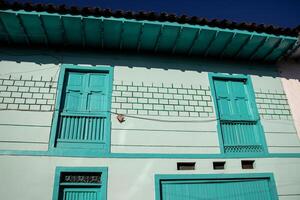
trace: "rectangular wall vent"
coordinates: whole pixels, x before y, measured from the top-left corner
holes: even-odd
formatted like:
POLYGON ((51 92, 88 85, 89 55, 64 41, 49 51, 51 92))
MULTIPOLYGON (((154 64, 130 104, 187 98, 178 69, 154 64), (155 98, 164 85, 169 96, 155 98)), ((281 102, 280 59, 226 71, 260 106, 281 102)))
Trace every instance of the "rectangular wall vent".
POLYGON ((242 169, 254 169, 254 165, 255 161, 253 160, 242 160, 241 163, 242 169))
POLYGON ((177 162, 177 170, 195 170, 195 162, 177 162))
POLYGON ((213 169, 216 170, 224 170, 225 168, 225 163, 227 162, 223 161, 219 161, 217 162, 213 162, 213 169))

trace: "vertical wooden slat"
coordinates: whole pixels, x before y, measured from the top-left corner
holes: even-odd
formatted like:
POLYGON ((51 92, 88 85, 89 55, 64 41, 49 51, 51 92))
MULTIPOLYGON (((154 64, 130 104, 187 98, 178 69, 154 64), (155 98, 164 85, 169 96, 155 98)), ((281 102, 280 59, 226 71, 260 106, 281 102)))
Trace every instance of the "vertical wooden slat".
POLYGON ((92 139, 93 141, 97 141, 96 137, 97 133, 97 118, 94 118, 93 121, 93 135, 92 139))
POLYGON ((105 123, 105 118, 101 118, 101 141, 105 140, 104 139, 105 123))
POLYGON ((66 129, 65 138, 62 139, 64 139, 69 138, 69 134, 71 133, 69 133, 70 127, 70 122, 69 117, 66 117, 66 129))
POLYGON ((85 118, 81 118, 80 122, 81 120, 81 135, 80 139, 83 140, 84 140, 85 126, 86 126, 85 122, 85 118))

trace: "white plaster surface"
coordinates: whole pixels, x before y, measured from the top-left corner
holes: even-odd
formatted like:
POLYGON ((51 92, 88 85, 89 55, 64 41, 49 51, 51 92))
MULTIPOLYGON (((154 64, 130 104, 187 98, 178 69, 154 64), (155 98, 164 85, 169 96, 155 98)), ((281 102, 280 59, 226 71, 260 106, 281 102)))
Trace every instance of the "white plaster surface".
POLYGON ((273 173, 274 175, 279 199, 299 199, 300 177, 299 171, 300 163, 300 158, 281 158, 255 159, 255 169, 249 170, 242 170, 240 165, 241 159, 221 159, 226 162, 225 170, 216 171, 212 169, 212 161, 222 161, 218 159, 210 160, 212 159, 99 159, 77 158, 37 157, 19 156, 0 156, 0 177, 2 185, 0 188, 1 198, 6 199, 39 200, 51 200, 52 196, 54 181, 54 175, 56 166, 85 167, 108 167, 108 200, 153 200, 155 195, 154 182, 154 174, 214 174, 218 173, 223 174, 246 173, 273 173), (196 162, 196 167, 195 171, 176 171, 176 163, 181 161, 196 162))
POLYGON ((282 79, 282 84, 288 99, 288 100, 294 120, 295 126, 297 130, 299 138, 300 138, 300 64, 299 62, 297 63, 291 63, 281 64, 279 69, 281 72, 282 79))

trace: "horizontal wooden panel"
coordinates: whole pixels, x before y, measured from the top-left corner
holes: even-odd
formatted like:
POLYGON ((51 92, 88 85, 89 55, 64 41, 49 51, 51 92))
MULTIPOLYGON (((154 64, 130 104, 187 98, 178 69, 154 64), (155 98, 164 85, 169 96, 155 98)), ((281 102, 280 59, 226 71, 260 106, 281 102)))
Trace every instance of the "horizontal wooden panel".
POLYGON ((121 35, 123 26, 123 22, 122 21, 110 20, 106 20, 103 22, 104 40, 104 47, 109 48, 119 48, 120 44, 121 35))
POLYGON ((48 37, 49 43, 53 45, 59 45, 64 44, 64 33, 63 26, 61 20, 59 16, 54 16, 44 15, 46 16, 41 15, 41 21, 43 22, 45 29, 45 31, 48 37))
POLYGON ((236 34, 233 39, 232 39, 228 45, 221 54, 221 56, 228 57, 232 57, 238 53, 241 48, 247 41, 251 36, 246 34, 236 34))
POLYGON ((238 58, 244 58, 242 59, 250 58, 250 57, 260 46, 261 45, 265 42, 266 38, 267 37, 254 35, 244 44, 240 50, 237 55, 238 58))
POLYGON ((95 48, 101 48, 102 46, 102 42, 103 34, 101 30, 102 24, 101 20, 100 20, 93 18, 83 18, 83 21, 82 21, 84 29, 85 41, 86 45, 95 48))
POLYGON ((272 37, 267 37, 267 38, 263 44, 263 45, 259 47, 252 57, 252 59, 257 60, 261 59, 265 57, 270 53, 276 48, 276 44, 277 46, 281 40, 280 38, 272 37))
POLYGON ((283 55, 286 51, 288 49, 292 46, 293 46, 294 42, 291 40, 289 40, 283 39, 279 45, 265 58, 265 60, 270 61, 274 61, 283 55))
POLYGON ((39 16, 35 15, 20 15, 20 20, 22 21, 24 28, 28 34, 28 36, 31 42, 35 44, 48 44, 47 37, 45 34, 44 29, 41 23, 39 16))
POLYGON ((83 37, 84 30, 82 26, 81 19, 80 17, 63 17, 62 20, 64 28, 66 40, 68 41, 65 41, 67 45, 78 46, 82 45, 83 40, 82 42, 84 35, 83 37))
POLYGON ((160 33, 161 27, 160 25, 148 24, 144 24, 142 32, 141 39, 140 49, 142 50, 151 51, 149 50, 154 50, 158 37, 160 33))
POLYGON ((30 45, 35 44, 39 44, 47 46, 56 45, 65 46, 63 45, 78 46, 82 48, 89 47, 102 49, 135 50, 139 51, 143 50, 155 52, 176 53, 220 57, 236 57, 248 60, 251 59, 274 61, 290 48, 297 41, 296 37, 291 37, 282 35, 278 36, 270 34, 253 32, 247 31, 197 25, 172 23, 173 22, 143 21, 111 17, 104 17, 72 15, 62 15, 55 13, 33 12, 22 11, 18 12, 12 11, 1 11, 1 17, 0 30, 2 34, 0 36, 0 41, 7 43, 26 44, 30 45), (289 44, 285 44, 280 40, 286 40, 289 44))
POLYGON ((29 42, 28 39, 20 22, 17 15, 15 14, 10 14, 2 12, 1 11, 0 16, 1 20, 7 32, 14 43, 21 44, 25 44, 29 42))
POLYGON ((229 43, 231 39, 234 34, 235 33, 225 32, 219 32, 216 37, 212 42, 207 50, 207 55, 211 56, 215 56, 220 54, 223 49, 224 51, 224 49, 228 43, 229 43))
POLYGON ((189 51, 192 46, 194 42, 194 40, 196 40, 199 33, 199 29, 187 28, 183 28, 180 33, 178 37, 177 41, 174 48, 174 52, 179 53, 189 53, 189 51))
POLYGON ((213 41, 217 34, 217 32, 212 30, 208 30, 202 29, 199 34, 199 35, 196 40, 195 40, 190 53, 193 55, 204 55, 207 49, 213 41))
POLYGON ((129 23, 124 23, 124 29, 123 27, 121 46, 122 48, 131 49, 137 49, 138 43, 139 42, 141 33, 142 25, 139 23, 127 22, 129 23))
POLYGON ((173 47, 175 46, 176 40, 180 31, 180 27, 170 26, 163 26, 161 33, 158 39, 158 43, 157 45, 158 51, 164 52, 168 52, 172 51, 173 47))

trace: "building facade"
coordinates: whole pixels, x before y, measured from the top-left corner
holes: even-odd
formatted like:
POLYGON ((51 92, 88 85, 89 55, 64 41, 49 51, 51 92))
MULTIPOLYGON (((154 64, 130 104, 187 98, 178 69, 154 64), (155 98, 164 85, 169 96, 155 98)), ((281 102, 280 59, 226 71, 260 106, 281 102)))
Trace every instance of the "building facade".
POLYGON ((3 199, 46 200, 139 200, 248 199, 273 199, 292 200, 300 198, 300 143, 296 128, 298 122, 290 104, 291 93, 281 79, 286 77, 275 62, 297 47, 297 31, 250 25, 228 25, 224 22, 198 21, 189 21, 182 17, 167 17, 162 20, 163 16, 111 12, 106 10, 79 10, 37 5, 4 4, 0 14, 1 41, 3 45, 0 52, 1 59, 0 92, 0 177, 1 182, 0 193, 3 199))

